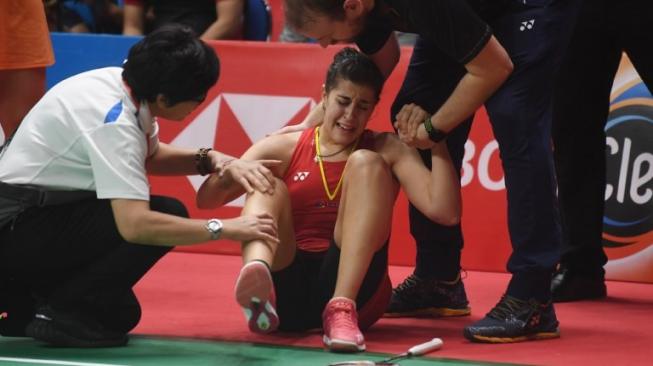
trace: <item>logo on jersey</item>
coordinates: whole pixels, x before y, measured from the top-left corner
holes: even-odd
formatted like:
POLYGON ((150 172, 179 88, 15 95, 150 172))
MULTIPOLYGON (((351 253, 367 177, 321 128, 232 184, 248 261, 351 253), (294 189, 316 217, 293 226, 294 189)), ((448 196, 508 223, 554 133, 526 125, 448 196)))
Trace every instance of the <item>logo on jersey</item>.
POLYGON ((315 203, 315 207, 318 208, 338 208, 339 203, 338 201, 334 201, 320 200, 315 203))
POLYGON ((297 172, 293 177, 293 181, 303 181, 308 177, 309 173, 310 172, 297 172))
POLYGON ((647 246, 653 242, 653 98, 648 90, 634 72, 625 72, 615 80, 609 116, 605 129, 606 135, 606 175, 605 206, 603 222, 603 242, 605 247, 623 247, 638 244, 647 246))

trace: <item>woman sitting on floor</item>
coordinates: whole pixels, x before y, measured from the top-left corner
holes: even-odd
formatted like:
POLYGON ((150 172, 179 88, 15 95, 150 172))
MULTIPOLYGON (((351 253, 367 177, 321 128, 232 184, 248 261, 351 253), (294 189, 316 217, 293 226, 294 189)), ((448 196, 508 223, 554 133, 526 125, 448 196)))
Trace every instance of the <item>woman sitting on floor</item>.
MULTIPOLYGON (((334 351, 361 351, 365 349, 364 337, 359 329, 372 325, 383 313, 389 301, 391 288, 387 272, 387 254, 394 202, 400 185, 415 205, 433 220, 450 226, 459 222, 460 210, 459 181, 443 141, 432 148, 432 173, 424 166, 416 150, 402 143, 395 134, 373 132, 365 128, 379 98, 384 79, 376 65, 366 56, 351 48, 345 48, 337 54, 327 72, 323 97, 325 114, 321 126, 304 131, 270 136, 254 144, 241 158, 250 160, 267 159, 281 160, 281 165, 270 168, 278 179, 273 192, 248 194, 242 214, 269 213, 277 220, 280 244, 259 240, 244 242, 242 248, 244 264, 236 284, 236 299, 245 312, 251 331, 264 333, 276 330, 305 330, 323 326, 325 346, 334 351)), ((244 193, 241 184, 214 174, 206 180, 198 192, 198 205, 203 208, 213 208, 224 204, 244 193)), ((427 114, 417 106, 411 105, 401 111, 398 121, 424 120, 427 114)), ((407 122, 398 122, 398 129, 406 128, 407 122)))

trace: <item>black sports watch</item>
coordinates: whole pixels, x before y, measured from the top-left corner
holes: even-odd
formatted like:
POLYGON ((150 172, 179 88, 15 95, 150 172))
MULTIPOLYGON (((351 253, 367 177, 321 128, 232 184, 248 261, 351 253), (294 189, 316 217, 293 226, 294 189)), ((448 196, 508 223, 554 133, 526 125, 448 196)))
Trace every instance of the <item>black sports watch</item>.
POLYGON ((445 139, 447 136, 447 132, 445 132, 439 129, 432 126, 431 119, 432 115, 429 115, 424 121, 424 126, 430 140, 436 143, 438 143, 445 139))

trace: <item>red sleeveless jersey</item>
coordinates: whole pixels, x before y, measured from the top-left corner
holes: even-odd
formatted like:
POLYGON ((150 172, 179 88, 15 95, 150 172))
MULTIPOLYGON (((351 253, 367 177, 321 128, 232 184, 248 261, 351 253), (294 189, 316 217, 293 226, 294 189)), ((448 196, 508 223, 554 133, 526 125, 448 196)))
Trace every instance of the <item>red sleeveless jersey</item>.
MULTIPOLYGON (((301 134, 294 151, 287 171, 283 179, 288 188, 292 207, 292 213, 296 242, 298 249, 311 252, 321 252, 327 249, 333 237, 342 187, 333 200, 329 199, 324 187, 318 162, 316 161, 315 136, 315 128, 306 130, 301 134)), ((331 162, 323 161, 326 178, 330 192, 334 191, 343 172, 346 162, 331 162)), ((365 130, 358 145, 357 149, 371 149, 373 145, 373 131, 365 130)))

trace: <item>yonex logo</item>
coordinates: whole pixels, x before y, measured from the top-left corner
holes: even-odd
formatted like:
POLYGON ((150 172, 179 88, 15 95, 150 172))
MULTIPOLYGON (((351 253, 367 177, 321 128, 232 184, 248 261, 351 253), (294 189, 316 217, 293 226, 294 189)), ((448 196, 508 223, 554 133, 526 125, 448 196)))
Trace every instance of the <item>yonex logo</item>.
POLYGON ((523 22, 521 22, 520 31, 531 30, 534 26, 535 19, 531 19, 523 22))
POLYGON ((293 178, 294 181, 303 181, 308 177, 309 173, 310 172, 297 172, 293 178))

